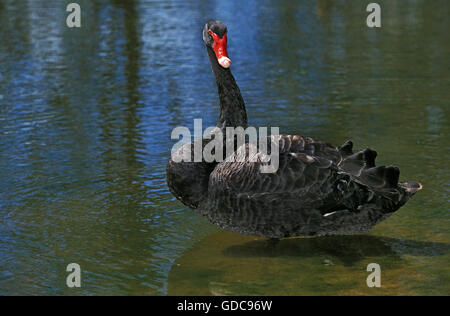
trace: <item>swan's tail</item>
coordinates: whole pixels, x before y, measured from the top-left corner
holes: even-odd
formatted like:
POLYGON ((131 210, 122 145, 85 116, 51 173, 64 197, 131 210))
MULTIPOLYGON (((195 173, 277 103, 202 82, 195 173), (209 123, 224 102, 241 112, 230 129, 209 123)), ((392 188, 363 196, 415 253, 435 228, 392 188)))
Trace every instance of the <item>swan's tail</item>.
POLYGON ((329 209, 327 203, 321 211, 325 221, 321 222, 321 228, 317 235, 355 234, 368 232, 373 227, 390 216, 401 207, 417 192, 423 188, 419 182, 399 182, 400 171, 397 167, 389 166, 375 166, 375 160, 378 154, 369 148, 357 153, 352 152, 353 143, 349 141, 338 149, 341 155, 341 160, 338 165, 339 167, 334 199, 340 202, 329 209))
POLYGON ((406 203, 407 200, 417 192, 422 189, 422 184, 413 181, 403 182, 399 182, 400 171, 397 167, 391 166, 376 166, 375 161, 377 154, 375 150, 368 149, 355 153, 352 152, 353 145, 352 141, 348 141, 342 146, 338 148, 342 156, 342 160, 338 167, 345 173, 350 175, 353 181, 367 188, 369 192, 369 202, 373 195, 380 196, 384 199, 390 200, 389 207, 386 205, 387 208, 391 208, 391 210, 387 209, 384 211, 394 211, 406 203))

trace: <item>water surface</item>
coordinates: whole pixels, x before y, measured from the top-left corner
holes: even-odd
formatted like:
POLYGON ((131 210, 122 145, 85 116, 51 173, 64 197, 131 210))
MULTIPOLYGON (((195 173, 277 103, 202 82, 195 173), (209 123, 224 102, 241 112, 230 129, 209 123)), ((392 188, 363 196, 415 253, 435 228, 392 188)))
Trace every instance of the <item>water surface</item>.
POLYGON ((137 1, 78 1, 83 9, 82 29, 70 29, 65 25, 66 13, 62 1, 26 0, 2 0, 0 7, 0 235, 0 294, 91 295, 241 294, 245 295, 360 294, 450 294, 449 269, 449 176, 450 44, 448 37, 450 5, 447 0, 382 1, 382 29, 366 28, 366 1, 137 1), (369 146, 379 151, 378 164, 399 165, 402 180, 419 180, 425 187, 404 208, 366 235, 329 238, 283 240, 278 243, 221 231, 172 198, 165 183, 165 165, 174 142, 169 137, 174 126, 192 126, 194 118, 202 118, 205 126, 214 125, 218 118, 217 93, 201 38, 202 26, 211 17, 222 19, 229 27, 229 53, 233 62, 232 69, 245 99, 252 126, 279 126, 282 133, 307 135, 339 145, 352 138, 358 150, 369 146), (367 263, 380 263, 382 271, 382 289, 368 289, 365 283, 367 263), (82 288, 74 290, 66 288, 66 266, 73 261, 82 267, 82 288))

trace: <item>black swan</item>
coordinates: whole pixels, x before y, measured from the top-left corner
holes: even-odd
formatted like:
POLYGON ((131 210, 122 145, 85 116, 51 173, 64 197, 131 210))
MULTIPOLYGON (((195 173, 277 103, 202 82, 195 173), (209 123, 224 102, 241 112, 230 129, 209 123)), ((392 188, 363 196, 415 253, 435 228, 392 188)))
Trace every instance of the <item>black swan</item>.
MULTIPOLYGON (((279 139, 279 167, 276 173, 260 173, 261 161, 229 162, 177 162, 183 153, 183 147, 173 154, 167 165, 167 183, 172 194, 185 205, 195 209, 213 223, 227 230, 244 234, 274 238, 298 236, 314 236, 354 234, 367 232, 376 224, 387 218, 407 202, 409 198, 422 188, 421 184, 416 182, 399 182, 399 169, 391 166, 375 166, 376 151, 368 149, 353 154, 353 144, 349 141, 339 147, 334 147, 326 143, 302 136, 280 135, 279 139)), ((231 63, 226 51, 227 37, 227 28, 221 21, 211 20, 204 26, 203 37, 217 84, 220 101, 220 117, 217 127, 223 130, 227 127, 239 127, 247 128, 247 116, 244 102, 239 89, 229 68, 231 63)), ((188 144, 193 149, 197 141, 203 147, 211 140, 204 138, 188 144)))

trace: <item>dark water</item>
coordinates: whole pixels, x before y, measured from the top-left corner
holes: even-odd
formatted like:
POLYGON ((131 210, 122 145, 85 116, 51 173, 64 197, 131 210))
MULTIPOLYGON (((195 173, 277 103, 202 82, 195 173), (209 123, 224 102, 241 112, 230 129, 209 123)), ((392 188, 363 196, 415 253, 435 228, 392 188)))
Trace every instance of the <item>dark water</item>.
POLYGON ((64 1, 24 0, 1 0, 0 11, 0 294, 104 294, 123 295, 206 294, 275 294, 450 294, 449 146, 450 77, 449 4, 448 0, 382 1, 382 28, 376 30, 365 27, 367 1, 118 1, 78 1, 83 9, 82 29, 67 29, 64 1), (205 126, 214 125, 219 116, 216 89, 201 38, 201 28, 211 16, 223 20, 229 27, 229 53, 233 62, 232 69, 246 101, 252 126, 279 126, 282 133, 309 135, 338 145, 351 138, 359 149, 369 146, 379 151, 378 163, 400 165, 402 180, 419 180, 425 188, 401 210, 367 235, 332 238, 282 240, 278 243, 222 232, 172 198, 165 184, 165 164, 174 143, 169 136, 175 126, 192 126, 194 118, 203 118, 205 126), (66 266, 73 261, 82 267, 82 288, 74 290, 66 288, 66 266), (373 261, 382 268, 382 289, 368 289, 366 266, 373 261))

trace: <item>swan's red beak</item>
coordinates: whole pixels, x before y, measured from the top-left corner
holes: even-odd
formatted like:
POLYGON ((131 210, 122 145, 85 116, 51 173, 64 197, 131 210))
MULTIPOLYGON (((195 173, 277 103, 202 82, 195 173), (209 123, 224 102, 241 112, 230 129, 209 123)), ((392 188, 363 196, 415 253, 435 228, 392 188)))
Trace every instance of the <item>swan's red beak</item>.
POLYGON ((222 38, 221 38, 216 34, 210 30, 207 32, 212 36, 214 40, 213 49, 216 55, 219 64, 224 68, 229 68, 231 64, 231 61, 228 56, 227 51, 227 34, 224 34, 222 38))

